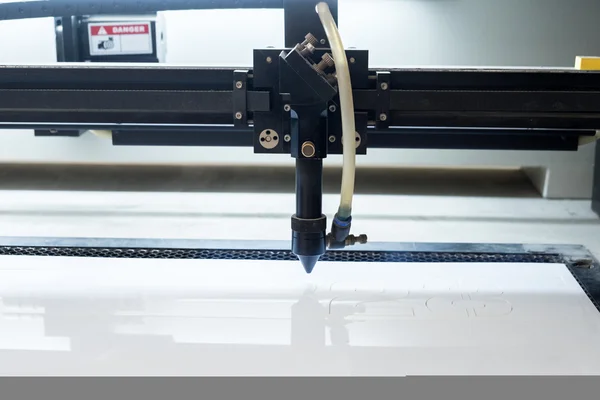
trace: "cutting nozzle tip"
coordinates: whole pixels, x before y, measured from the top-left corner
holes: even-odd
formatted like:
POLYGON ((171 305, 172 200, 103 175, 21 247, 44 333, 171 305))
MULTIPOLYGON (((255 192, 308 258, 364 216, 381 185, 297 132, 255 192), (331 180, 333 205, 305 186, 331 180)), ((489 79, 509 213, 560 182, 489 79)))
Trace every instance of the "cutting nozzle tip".
POLYGON ((310 274, 313 270, 316 264, 320 257, 321 256, 298 256, 299 259, 301 263, 307 274, 310 274))

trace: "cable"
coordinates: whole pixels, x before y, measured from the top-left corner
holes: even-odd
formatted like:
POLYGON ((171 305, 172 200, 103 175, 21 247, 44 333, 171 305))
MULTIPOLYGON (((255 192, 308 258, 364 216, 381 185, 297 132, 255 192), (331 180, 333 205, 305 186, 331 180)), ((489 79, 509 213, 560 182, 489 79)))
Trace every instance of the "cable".
POLYGON ((354 115, 354 107, 351 83, 348 62, 342 41, 334 19, 327 4, 322 2, 318 4, 316 9, 330 44, 336 70, 341 111, 342 127, 343 160, 341 194, 340 204, 336 218, 346 221, 350 219, 351 215, 355 181, 356 143, 356 135, 354 115))

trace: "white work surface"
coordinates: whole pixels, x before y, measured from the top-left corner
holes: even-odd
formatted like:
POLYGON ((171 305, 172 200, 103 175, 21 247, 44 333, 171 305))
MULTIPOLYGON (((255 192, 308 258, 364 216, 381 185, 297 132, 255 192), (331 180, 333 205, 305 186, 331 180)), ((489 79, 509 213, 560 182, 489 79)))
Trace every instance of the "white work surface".
POLYGON ((600 315, 563 264, 414 264, 320 263, 314 274, 308 277, 297 263, 268 261, 150 260, 55 258, 5 256, 0 259, 0 375, 417 375, 444 374, 600 374, 600 349, 596 342, 600 332, 600 315))
MULTIPOLYGON (((314 274, 307 277, 297 263, 76 259, 0 257, 0 374, 34 375, 221 374, 396 375, 423 374, 600 374, 599 316, 563 265, 542 265, 318 264, 314 274)), ((30 236, 284 240, 290 237, 289 216, 295 205, 293 194, 143 193, 32 191, 4 191, 0 197, 0 236, 30 236)), ((587 201, 550 201, 542 199, 359 195, 355 198, 353 231, 368 234, 372 241, 384 241, 582 244, 600 256, 600 222, 587 201)), ((335 212, 339 196, 325 195, 324 212, 335 212)))

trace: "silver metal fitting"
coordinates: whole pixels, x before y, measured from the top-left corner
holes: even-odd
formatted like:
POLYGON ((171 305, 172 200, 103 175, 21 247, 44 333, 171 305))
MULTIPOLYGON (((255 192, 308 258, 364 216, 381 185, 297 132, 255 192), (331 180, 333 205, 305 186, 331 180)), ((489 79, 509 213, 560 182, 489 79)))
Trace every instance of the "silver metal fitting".
POLYGON ((315 156, 316 152, 316 149, 313 143, 309 141, 307 141, 302 144, 301 148, 301 152, 303 156, 307 158, 311 158, 315 156))
POLYGON ((259 141, 262 147, 269 150, 274 148, 278 146, 279 140, 279 136, 277 132, 271 129, 265 129, 260 133, 259 137, 259 141))

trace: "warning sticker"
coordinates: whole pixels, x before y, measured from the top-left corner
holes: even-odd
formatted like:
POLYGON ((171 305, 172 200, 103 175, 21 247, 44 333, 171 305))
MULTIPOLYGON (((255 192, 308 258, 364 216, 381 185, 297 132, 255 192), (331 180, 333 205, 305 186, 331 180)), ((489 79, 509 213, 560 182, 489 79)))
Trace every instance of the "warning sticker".
POLYGON ((111 55, 134 54, 153 54, 152 32, 150 23, 90 23, 88 26, 90 42, 90 55, 111 55))

